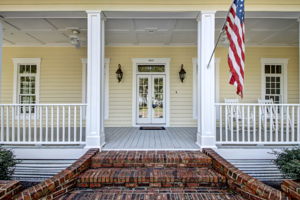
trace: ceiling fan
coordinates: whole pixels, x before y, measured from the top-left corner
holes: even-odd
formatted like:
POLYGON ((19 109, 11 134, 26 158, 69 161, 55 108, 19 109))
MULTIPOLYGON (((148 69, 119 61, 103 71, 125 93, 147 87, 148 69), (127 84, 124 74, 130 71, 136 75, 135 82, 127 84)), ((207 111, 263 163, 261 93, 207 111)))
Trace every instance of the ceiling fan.
POLYGON ((67 34, 69 38, 70 43, 75 47, 78 48, 82 47, 81 46, 81 42, 79 37, 80 33, 80 30, 77 28, 67 28, 67 34))

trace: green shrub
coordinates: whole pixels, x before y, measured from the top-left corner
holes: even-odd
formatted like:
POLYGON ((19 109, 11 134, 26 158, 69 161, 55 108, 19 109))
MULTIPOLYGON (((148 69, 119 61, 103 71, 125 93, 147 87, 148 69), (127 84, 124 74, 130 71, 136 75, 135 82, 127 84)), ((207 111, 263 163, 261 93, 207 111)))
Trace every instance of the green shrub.
POLYGON ((0 180, 9 180, 14 171, 15 165, 17 164, 17 160, 16 160, 14 155, 12 151, 5 149, 1 147, 0 148, 0 180))
POLYGON ((275 159, 275 163, 284 175, 285 177, 290 178, 297 180, 300 180, 300 148, 296 148, 292 149, 286 149, 281 152, 275 152, 275 155, 278 157, 275 159))

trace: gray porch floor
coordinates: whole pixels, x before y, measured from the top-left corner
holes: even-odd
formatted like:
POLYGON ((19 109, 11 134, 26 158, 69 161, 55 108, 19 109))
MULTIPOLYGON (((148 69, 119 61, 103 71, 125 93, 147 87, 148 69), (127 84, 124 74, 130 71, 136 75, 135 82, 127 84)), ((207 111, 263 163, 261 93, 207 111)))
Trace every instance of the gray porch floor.
POLYGON ((139 128, 133 127, 110 127, 105 129, 106 144, 104 145, 103 150, 199 150, 199 146, 195 144, 196 138, 197 128, 175 127, 166 128, 166 130, 139 130, 139 128))

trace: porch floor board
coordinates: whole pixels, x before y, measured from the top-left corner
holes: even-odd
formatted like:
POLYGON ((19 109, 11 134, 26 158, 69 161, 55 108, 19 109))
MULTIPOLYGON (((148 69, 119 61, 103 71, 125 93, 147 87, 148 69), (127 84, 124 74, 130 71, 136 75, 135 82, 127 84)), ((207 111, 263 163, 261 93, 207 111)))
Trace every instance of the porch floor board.
POLYGON ((106 143, 103 148, 103 150, 199 150, 199 146, 195 144, 196 138, 197 128, 191 127, 170 127, 165 130, 139 130, 139 128, 133 127, 109 127, 105 129, 106 143))

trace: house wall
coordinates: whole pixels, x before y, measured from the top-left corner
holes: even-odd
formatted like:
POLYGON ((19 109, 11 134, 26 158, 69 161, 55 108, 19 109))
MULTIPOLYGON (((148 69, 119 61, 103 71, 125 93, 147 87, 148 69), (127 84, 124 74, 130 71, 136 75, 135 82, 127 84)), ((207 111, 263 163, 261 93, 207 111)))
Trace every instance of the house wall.
MULTIPOLYGON (((193 118, 193 109, 192 104, 193 94, 193 75, 192 58, 196 57, 196 47, 106 47, 106 58, 110 58, 109 83, 109 118, 105 123, 106 126, 132 126, 132 58, 145 58, 149 57, 162 58, 171 58, 170 69, 170 126, 196 126, 196 122, 193 118), (122 82, 118 83, 115 74, 118 64, 121 64, 124 75, 122 82), (187 73, 184 83, 181 83, 177 75, 182 63, 187 73)), ((13 65, 12 58, 36 57, 41 58, 40 85, 40 103, 81 103, 82 99, 82 67, 81 58, 86 58, 86 48, 79 49, 64 47, 5 47, 3 51, 3 72, 2 83, 3 95, 0 99, 2 103, 13 103, 13 65)), ((255 103, 261 95, 261 58, 288 58, 288 103, 298 103, 299 84, 298 73, 298 48, 294 47, 248 47, 246 50, 245 94, 242 102, 251 102, 255 103)), ((220 77, 219 81, 220 89, 220 102, 223 102, 224 98, 236 98, 234 87, 228 84, 229 76, 227 63, 227 48, 217 48, 216 57, 220 58, 220 77)))

